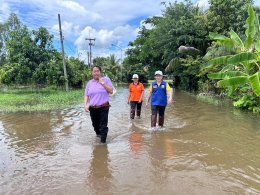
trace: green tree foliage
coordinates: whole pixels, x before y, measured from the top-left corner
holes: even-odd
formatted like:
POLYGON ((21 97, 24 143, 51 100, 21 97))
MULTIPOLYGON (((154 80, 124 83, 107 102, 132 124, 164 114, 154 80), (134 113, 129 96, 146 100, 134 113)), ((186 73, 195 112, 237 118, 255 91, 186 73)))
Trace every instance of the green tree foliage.
MULTIPOLYGON (((1 59, 0 72, 0 83, 6 84, 29 85, 52 85, 63 86, 65 81, 63 71, 63 67, 61 55, 58 51, 54 49, 52 41, 53 37, 46 28, 42 27, 36 30, 29 31, 27 27, 21 23, 19 19, 15 14, 11 14, 5 23, 0 25, 1 36, 0 39, 0 55, 1 59)), ((69 81, 71 87, 81 87, 86 79, 89 72, 83 62, 75 58, 71 57, 71 58, 66 59, 69 81)))
MULTIPOLYGON (((152 78, 155 70, 164 70, 169 63, 174 58, 185 58, 188 56, 178 52, 178 48, 183 45, 186 46, 191 46, 198 49, 202 54, 206 52, 206 49, 209 43, 209 40, 207 36, 208 32, 206 24, 206 18, 198 7, 194 6, 189 0, 179 3, 169 3, 165 8, 162 17, 157 16, 146 19, 138 34, 137 39, 129 44, 131 47, 127 52, 126 64, 133 66, 141 64, 142 65, 141 69, 148 68, 148 72, 145 74, 152 78), (150 25, 152 28, 146 28, 145 25, 150 25)), ((178 70, 182 70, 182 66, 178 68, 178 70)), ((190 88, 190 86, 186 86, 185 88, 190 88)))
POLYGON ((107 76, 113 81, 117 82, 122 80, 122 74, 121 70, 122 68, 119 62, 119 59, 116 59, 116 56, 113 54, 108 57, 98 57, 93 60, 93 61, 95 65, 99 65, 102 69, 103 74, 107 76))
POLYGON ((248 6, 248 17, 246 21, 246 26, 245 39, 244 43, 240 37, 232 30, 231 30, 228 37, 216 34, 211 34, 211 38, 217 42, 213 43, 217 45, 222 45, 221 49, 224 47, 233 48, 233 52, 228 55, 223 55, 223 56, 212 59, 208 62, 208 67, 205 67, 209 70, 221 70, 218 72, 208 74, 209 78, 214 79, 218 79, 218 86, 230 89, 229 90, 229 95, 232 96, 240 94, 237 102, 233 105, 240 107, 250 109, 255 109, 257 106, 257 104, 251 104, 252 102, 259 103, 260 89, 260 68, 259 64, 260 60, 259 56, 260 48, 260 38, 258 17, 255 13, 252 6, 248 6), (251 98, 244 98, 248 96, 251 96, 251 98))
POLYGON ((230 30, 234 30, 237 34, 241 36, 244 35, 245 27, 244 23, 247 17, 247 8, 249 4, 253 4, 253 0, 209 0, 210 7, 209 8, 207 15, 208 27, 210 32, 214 32, 219 33, 226 35, 227 35, 230 30))

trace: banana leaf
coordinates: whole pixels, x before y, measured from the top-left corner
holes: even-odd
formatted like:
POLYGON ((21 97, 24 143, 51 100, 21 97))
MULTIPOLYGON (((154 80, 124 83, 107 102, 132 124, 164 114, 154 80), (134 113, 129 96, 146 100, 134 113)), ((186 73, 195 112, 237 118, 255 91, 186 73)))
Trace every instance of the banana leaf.
POLYGON ((260 72, 257 72, 248 78, 254 93, 258 96, 260 96, 260 76, 259 78, 260 72))
POLYGON ((226 37, 226 36, 215 33, 211 33, 213 32, 209 33, 209 37, 214 40, 216 40, 218 44, 222 44, 229 48, 235 47, 234 46, 234 42, 230 39, 232 38, 226 37))
POLYGON ((210 39, 217 40, 223 40, 221 41, 225 40, 229 39, 229 38, 223 35, 217 34, 219 33, 210 32, 209 35, 210 39))
POLYGON ((255 48, 259 53, 260 49, 260 41, 257 41, 255 45, 255 48))
POLYGON ((228 58, 227 63, 228 64, 239 64, 246 61, 247 62, 252 60, 256 60, 257 59, 257 55, 255 53, 249 52, 244 52, 234 55, 233 56, 228 58))
POLYGON ((245 85, 248 81, 248 76, 236 76, 238 77, 234 77, 227 79, 222 80, 217 83, 219 87, 227 87, 234 86, 245 85))
POLYGON ((236 45, 237 46, 242 50, 246 50, 245 49, 244 45, 242 41, 238 35, 237 33, 232 30, 229 32, 231 38, 234 42, 236 45))
POLYGON ((248 7, 248 15, 249 15, 246 21, 247 25, 246 34, 246 38, 245 45, 246 49, 249 49, 250 48, 253 41, 254 37, 256 33, 255 24, 255 13, 252 6, 250 4, 248 7))
POLYGON ((227 72, 221 72, 208 74, 208 78, 213 79, 227 79, 233 77, 244 76, 248 76, 248 75, 240 71, 229 71, 227 72))
POLYGON ((220 56, 222 57, 218 57, 210 60, 208 63, 209 66, 213 66, 223 64, 229 64, 227 62, 230 57, 233 57, 231 56, 220 56))

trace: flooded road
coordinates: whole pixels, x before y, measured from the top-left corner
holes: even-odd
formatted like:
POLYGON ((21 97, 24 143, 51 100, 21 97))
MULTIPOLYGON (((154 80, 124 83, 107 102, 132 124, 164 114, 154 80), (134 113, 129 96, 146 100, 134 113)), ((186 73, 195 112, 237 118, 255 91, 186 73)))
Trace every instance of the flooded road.
POLYGON ((255 116, 249 113, 244 113, 225 106, 216 106, 197 101, 194 97, 182 92, 177 91, 174 95, 175 103, 166 109, 165 129, 158 131, 150 131, 150 110, 143 107, 142 119, 129 120, 129 105, 127 105, 127 88, 117 88, 117 94, 111 98, 111 107, 109 115, 109 129, 107 145, 101 145, 92 128, 89 113, 85 113, 83 109, 83 103, 72 108, 58 111, 35 113, 0 114, 0 194, 84 194, 88 195, 99 194, 185 194, 260 194, 260 123, 259 116, 255 116))

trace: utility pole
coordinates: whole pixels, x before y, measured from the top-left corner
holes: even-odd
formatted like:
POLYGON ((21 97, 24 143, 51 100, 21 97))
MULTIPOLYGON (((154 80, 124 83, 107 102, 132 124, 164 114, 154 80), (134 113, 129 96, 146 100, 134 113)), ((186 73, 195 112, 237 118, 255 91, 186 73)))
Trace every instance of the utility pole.
POLYGON ((62 51, 63 65, 64 72, 65 84, 65 88, 67 92, 69 90, 68 83, 68 79, 66 67, 64 52, 64 48, 63 39, 61 25, 60 14, 58 14, 59 28, 60 34, 60 38, 62 51))
POLYGON ((96 40, 94 39, 96 38, 87 38, 84 40, 88 40, 89 42, 89 49, 90 47, 89 54, 89 68, 91 66, 92 62, 92 52, 91 47, 94 46, 94 43, 91 42, 96 40))
POLYGON ((87 51, 88 64, 89 68, 90 66, 90 60, 89 51, 87 51))

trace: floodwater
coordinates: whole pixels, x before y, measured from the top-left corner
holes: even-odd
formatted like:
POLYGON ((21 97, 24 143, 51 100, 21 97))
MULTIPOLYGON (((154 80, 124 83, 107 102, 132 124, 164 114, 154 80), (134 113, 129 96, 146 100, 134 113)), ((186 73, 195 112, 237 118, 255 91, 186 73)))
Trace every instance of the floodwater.
POLYGON ((0 194, 20 195, 25 194, 84 194, 88 195, 97 194, 150 194, 159 194, 163 195, 178 194, 260 194, 260 122, 259 117, 249 113, 244 113, 227 106, 216 106, 201 102, 188 94, 178 91, 174 95, 175 103, 166 109, 165 129, 156 131, 149 130, 150 124, 150 110, 143 107, 142 119, 129 120, 129 105, 127 105, 127 89, 118 87, 116 96, 111 97, 111 107, 109 115, 109 132, 107 145, 101 145, 92 128, 89 113, 85 113, 83 109, 83 103, 72 108, 59 111, 32 113, 0 114, 0 194))

